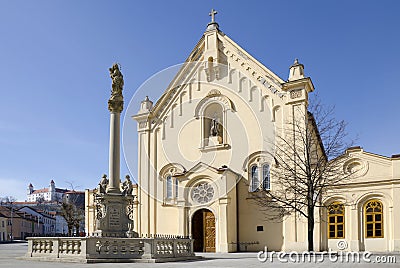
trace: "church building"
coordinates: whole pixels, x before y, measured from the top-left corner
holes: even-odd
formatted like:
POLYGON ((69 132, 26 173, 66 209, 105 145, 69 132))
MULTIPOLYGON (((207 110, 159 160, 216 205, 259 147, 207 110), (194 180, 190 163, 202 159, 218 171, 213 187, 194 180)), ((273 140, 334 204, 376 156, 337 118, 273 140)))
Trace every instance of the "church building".
MULTIPOLYGON (((280 131, 286 127, 287 119, 302 116, 295 111, 301 110, 307 115, 308 97, 315 90, 311 79, 305 75, 304 66, 297 60, 290 66, 288 78, 281 78, 258 61, 220 30, 212 12, 212 19, 203 35, 170 85, 155 103, 147 98, 142 101, 138 113, 132 117, 137 123, 138 147, 138 167, 135 209, 134 229, 141 235, 161 234, 191 236, 194 240, 194 251, 213 252, 258 251, 267 246, 269 250, 307 250, 307 221, 299 217, 287 217, 280 221, 266 220, 265 211, 252 201, 254 191, 274 191, 275 179, 270 172, 276 164, 274 156, 274 142, 280 131)), ((338 240, 347 245, 347 250, 400 251, 400 156, 386 157, 363 151, 362 147, 353 147, 344 152, 350 159, 343 164, 343 170, 357 170, 355 179, 344 185, 338 185, 335 191, 324 195, 322 202, 329 208, 317 210, 314 237, 315 250, 338 250, 338 240)), ((93 231, 94 215, 93 207, 87 206, 87 233, 93 231)), ((88 191, 87 204, 93 202, 88 191)))

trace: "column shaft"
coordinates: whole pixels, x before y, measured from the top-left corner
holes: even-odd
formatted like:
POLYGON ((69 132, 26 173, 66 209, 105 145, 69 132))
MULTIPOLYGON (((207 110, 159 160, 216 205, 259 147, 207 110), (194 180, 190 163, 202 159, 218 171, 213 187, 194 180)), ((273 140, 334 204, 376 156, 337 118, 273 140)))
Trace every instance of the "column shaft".
POLYGON ((110 127, 109 162, 109 183, 107 189, 107 193, 120 193, 120 113, 115 111, 110 113, 110 127))

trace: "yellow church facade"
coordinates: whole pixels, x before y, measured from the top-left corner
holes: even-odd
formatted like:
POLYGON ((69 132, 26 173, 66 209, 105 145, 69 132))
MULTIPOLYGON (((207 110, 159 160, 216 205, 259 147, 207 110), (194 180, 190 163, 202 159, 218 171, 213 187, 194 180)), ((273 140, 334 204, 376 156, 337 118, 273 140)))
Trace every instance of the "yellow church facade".
MULTIPOLYGON (((260 251, 266 246, 271 250, 297 250, 302 251, 307 249, 307 221, 298 216, 289 216, 280 221, 268 221, 263 210, 254 202, 252 193, 256 191, 273 191, 277 182, 270 171, 275 168, 274 145, 277 135, 287 128, 287 119, 300 117, 307 113, 308 97, 314 90, 311 79, 304 75, 304 66, 297 61, 290 67, 288 80, 284 80, 260 63, 220 30, 216 22, 212 21, 178 73, 162 96, 154 103, 147 98, 143 100, 137 114, 131 117, 137 122, 138 148, 138 164, 137 185, 134 189, 134 229, 139 235, 150 236, 156 234, 191 236, 194 240, 194 251, 212 252, 260 251)), ((357 146, 344 152, 350 158, 343 166, 344 171, 357 170, 355 178, 344 185, 338 185, 325 194, 322 201, 327 208, 317 209, 314 236, 315 250, 338 250, 338 240, 346 244, 346 250, 400 251, 400 156, 386 157, 366 152, 357 146)), ((93 203, 93 191, 86 191, 86 230, 88 234, 94 232, 96 211, 93 203)))

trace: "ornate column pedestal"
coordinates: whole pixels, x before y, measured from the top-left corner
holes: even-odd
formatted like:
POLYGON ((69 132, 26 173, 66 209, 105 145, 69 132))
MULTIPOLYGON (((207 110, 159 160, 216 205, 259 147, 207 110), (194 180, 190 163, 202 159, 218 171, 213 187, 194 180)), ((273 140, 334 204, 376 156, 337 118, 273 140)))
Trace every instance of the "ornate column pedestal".
POLYGON ((95 232, 95 236, 108 237, 119 237, 123 238, 127 237, 131 238, 134 237, 138 237, 137 233, 133 231, 133 225, 134 223, 132 218, 133 216, 133 196, 127 196, 108 194, 100 194, 95 196, 97 215, 96 223, 97 229, 95 232))

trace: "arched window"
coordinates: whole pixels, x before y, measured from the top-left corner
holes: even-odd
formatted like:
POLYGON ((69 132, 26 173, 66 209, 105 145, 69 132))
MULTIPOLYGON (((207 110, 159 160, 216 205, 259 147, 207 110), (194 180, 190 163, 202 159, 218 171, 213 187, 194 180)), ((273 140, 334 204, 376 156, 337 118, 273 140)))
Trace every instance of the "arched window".
POLYGON ((167 176, 166 181, 166 197, 167 199, 171 199, 172 197, 172 180, 171 176, 167 176))
POLYGON ((268 164, 264 164, 262 167, 262 182, 263 190, 270 190, 270 169, 268 164))
POLYGON ((255 165, 251 167, 251 187, 250 191, 253 192, 254 192, 258 191, 259 185, 259 180, 258 167, 255 165))
POLYGON ((333 239, 344 238, 344 226, 345 208, 343 204, 339 202, 335 202, 328 206, 328 237, 329 239, 333 239))
POLYGON ((383 206, 381 202, 377 200, 371 200, 366 203, 364 208, 365 214, 365 228, 366 238, 383 238, 383 206))

